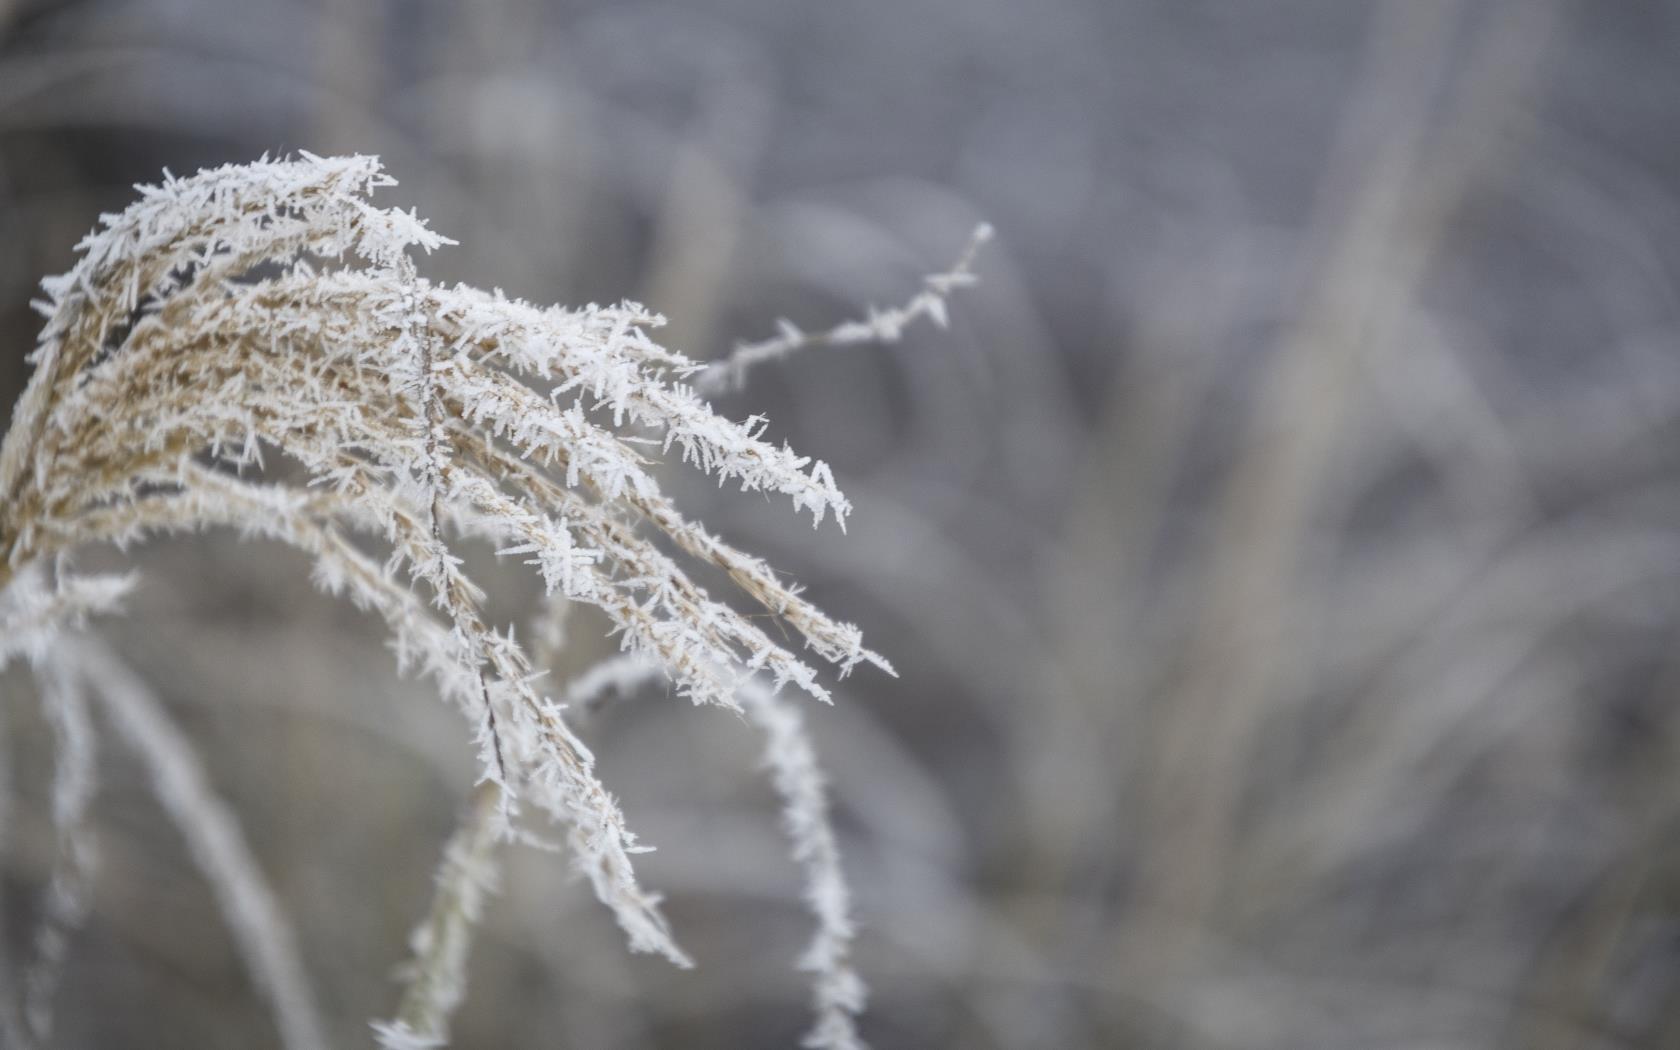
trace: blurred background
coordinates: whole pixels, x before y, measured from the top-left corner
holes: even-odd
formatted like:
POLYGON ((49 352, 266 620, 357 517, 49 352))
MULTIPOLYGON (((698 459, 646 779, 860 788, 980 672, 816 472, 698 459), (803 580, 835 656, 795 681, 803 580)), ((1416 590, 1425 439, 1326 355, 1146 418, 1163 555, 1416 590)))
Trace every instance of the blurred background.
MULTIPOLYGON (((378 153, 402 185, 382 193, 458 240, 423 271, 550 303, 644 301, 672 318, 662 341, 701 359, 773 333, 779 316, 813 330, 907 298, 954 259, 978 220, 998 228, 946 329, 912 328, 901 345, 814 352, 761 370, 720 404, 831 464, 856 508, 847 535, 673 472, 679 504, 806 584, 819 605, 858 622, 902 677, 858 673, 809 718, 829 769, 873 996, 864 1031, 877 1048, 1664 1047, 1680 1044, 1680 4, 1416 0, 903 0, 620 2, 13 0, 0 6, 0 403, 10 412, 39 323, 26 307, 40 276, 68 269, 79 236, 161 173, 297 150, 378 153)), ((147 545, 131 613, 103 630, 186 726, 287 908, 339 1044, 363 1046, 400 991, 390 978, 475 771, 459 716, 395 673, 377 623, 311 591, 302 557, 216 535, 147 545)), ((699 970, 628 955, 610 919, 553 855, 516 850, 478 942, 454 1044, 465 1047, 789 1047, 808 1024, 797 955, 807 924, 748 727, 655 694, 606 709, 584 730, 650 853, 642 863, 699 970)), ((107 737, 95 824, 103 865, 59 995, 58 1046, 112 1048, 278 1046, 204 883, 129 755, 107 737)), ((5 939, 21 951, 52 855, 46 736, 23 673, 5 688, 5 939)), ((498 623, 524 623, 535 593, 519 569, 478 557, 498 623)), ((612 649, 580 616, 561 680, 612 649)))

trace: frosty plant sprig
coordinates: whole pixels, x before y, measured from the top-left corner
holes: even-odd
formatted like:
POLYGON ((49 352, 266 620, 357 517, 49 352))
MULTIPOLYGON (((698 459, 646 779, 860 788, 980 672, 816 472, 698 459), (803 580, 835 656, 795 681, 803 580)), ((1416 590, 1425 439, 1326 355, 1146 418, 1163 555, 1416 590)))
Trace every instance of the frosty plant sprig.
MULTIPOLYGON (((134 744, 153 760, 172 818, 188 824, 220 809, 199 777, 169 778, 180 749, 162 712, 109 651, 72 630, 117 605, 133 578, 73 573, 68 555, 89 544, 127 545, 150 534, 225 526, 296 547, 313 559, 315 582, 384 618, 401 666, 427 674, 473 727, 482 783, 440 870, 438 895, 416 934, 409 990, 397 1019, 377 1026, 386 1046, 440 1046, 462 986, 466 936, 495 874, 490 851, 540 815, 562 829, 571 860, 619 922, 631 948, 690 964, 632 865, 637 840, 515 634, 485 621, 482 589, 465 573, 456 545, 471 537, 532 565, 555 602, 589 604, 604 613, 636 668, 652 668, 691 701, 739 710, 769 735, 772 769, 809 874, 820 934, 803 964, 814 972, 818 1020, 809 1045, 851 1048, 863 992, 847 958, 851 922, 813 754, 781 688, 829 699, 812 658, 846 674, 861 662, 892 670, 852 626, 825 615, 764 563, 684 516, 656 482, 657 459, 666 457, 842 526, 850 507, 826 465, 763 439, 763 421, 723 418, 687 382, 701 367, 650 337, 662 319, 639 306, 544 308, 463 286, 443 287, 417 276, 410 254, 450 244, 411 213, 373 206, 370 192, 393 183, 374 158, 304 156, 167 178, 83 240, 75 268, 43 283, 45 320, 30 379, 0 448, 0 665, 20 654, 32 659, 55 726, 79 726, 83 689, 111 708, 113 725, 150 727, 134 744), (713 598, 690 577, 684 562, 709 562, 798 639, 713 598), (276 454, 295 465, 288 473, 259 469, 276 454)), ((320 1045, 322 1028, 288 937, 277 935, 271 899, 237 835, 217 832, 213 875, 240 884, 218 894, 267 994, 288 1047, 320 1045)), ((79 804, 62 806, 56 889, 80 892, 86 864, 79 804)), ((966 254, 956 278, 929 287, 911 315, 944 318, 943 295, 968 279, 966 254)), ((5 1034, 40 1042, 50 1021, 6 1007, 5 1034)), ((88 761, 61 762, 66 797, 85 797, 88 761)))

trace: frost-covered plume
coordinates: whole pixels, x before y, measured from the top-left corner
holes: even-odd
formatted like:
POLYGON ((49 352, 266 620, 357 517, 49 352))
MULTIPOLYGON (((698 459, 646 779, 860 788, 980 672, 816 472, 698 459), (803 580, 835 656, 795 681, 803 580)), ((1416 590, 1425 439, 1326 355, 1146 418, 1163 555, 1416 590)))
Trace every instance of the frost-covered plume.
MULTIPOLYGON (((863 645, 858 628, 823 615, 787 579, 681 513, 656 480, 662 456, 843 525, 850 507, 826 465, 766 440, 764 420, 720 417, 688 382, 703 368, 653 340, 662 318, 637 305, 548 309, 464 286, 442 287, 418 275, 412 257, 450 243, 413 214, 370 204, 372 191, 393 184, 374 158, 305 156, 168 177, 84 239, 72 271, 46 281, 35 369, 0 447, 0 663, 24 653, 48 668, 66 629, 114 606, 131 580, 57 573, 50 582, 41 568, 90 543, 128 544, 158 532, 227 527, 294 546, 314 559, 316 582, 385 620, 400 664, 429 676, 465 716, 476 740, 484 787, 472 809, 491 834, 459 840, 446 859, 416 978, 438 994, 412 992, 401 1019, 381 1031, 387 1041, 439 1039, 458 985, 465 932, 494 873, 483 842, 525 836, 528 820, 542 814, 561 829, 571 860, 624 928, 630 946, 687 965, 652 894, 639 886, 630 859, 640 848, 582 744, 514 635, 485 621, 481 588, 464 572, 460 543, 481 540, 532 565, 554 601, 595 606, 609 619, 625 653, 656 668, 688 699, 744 711, 781 742, 771 758, 807 868, 831 947, 813 952, 826 1045, 846 1046, 857 1001, 843 956, 844 896, 831 885, 832 839, 812 824, 810 753, 781 714, 765 717, 765 683, 828 699, 811 656, 845 674, 862 661, 891 668, 863 645), (700 561, 721 569, 745 597, 797 632, 802 648, 698 586, 687 568, 700 561), (269 457, 290 462, 288 471, 266 470, 269 457)), ((891 338, 914 316, 943 317, 945 294, 970 279, 968 259, 905 307, 867 322, 875 338, 891 338)), ((119 731, 148 737, 144 705, 112 703, 119 731)), ((157 774, 190 813, 191 784, 157 774)), ((133 698, 114 671, 96 692, 133 698)), ((551 616, 539 644, 559 645, 559 617, 551 616)), ((298 1018, 278 977, 277 1010, 298 1018)), ((837 343, 864 337, 849 330, 822 338, 837 343)))

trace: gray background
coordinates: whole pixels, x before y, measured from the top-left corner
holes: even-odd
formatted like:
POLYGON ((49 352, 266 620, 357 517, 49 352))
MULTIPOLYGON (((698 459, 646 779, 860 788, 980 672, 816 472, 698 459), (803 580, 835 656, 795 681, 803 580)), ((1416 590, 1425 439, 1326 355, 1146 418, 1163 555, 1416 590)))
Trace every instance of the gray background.
MULTIPOLYGON (((379 153, 402 185, 383 193, 458 240, 424 271, 548 302, 643 300, 669 315, 668 344, 707 359, 789 317, 812 329, 906 297, 986 219, 999 229, 947 331, 918 327, 899 346, 813 354, 765 369, 721 404, 830 462, 857 508, 847 536, 677 473, 669 482, 695 514, 794 575, 897 662, 900 679, 859 672, 811 720, 831 770, 874 999, 864 1030, 877 1047, 1662 1047, 1680 1039, 1680 676, 1680 301, 1680 6, 1672 3, 952 0, 653 3, 89 2, 0 6, 0 403, 14 400, 37 326, 26 301, 96 219, 160 173, 299 149, 379 153)), ((290 911, 340 1042, 358 1046, 396 996, 389 977, 473 770, 459 719, 393 670, 374 623, 310 591, 301 557, 213 535, 136 551, 145 583, 108 636, 151 679, 194 736, 290 911)), ((731 718, 651 694, 590 724, 604 775, 655 852, 645 862, 700 970, 634 958, 559 858, 517 852, 478 948, 457 1046, 792 1046, 805 1025, 804 989, 791 964, 805 927, 750 733, 731 718)), ((60 1045, 134 1048, 277 1045, 196 872, 121 750, 109 740, 96 826, 105 862, 60 1000, 60 1045)), ((5 677, 11 806, 3 889, 12 948, 30 927, 50 846, 42 731, 22 675, 5 677)), ((499 623, 528 615, 531 581, 477 552, 499 623)), ((570 673, 609 650, 580 628, 570 673)))

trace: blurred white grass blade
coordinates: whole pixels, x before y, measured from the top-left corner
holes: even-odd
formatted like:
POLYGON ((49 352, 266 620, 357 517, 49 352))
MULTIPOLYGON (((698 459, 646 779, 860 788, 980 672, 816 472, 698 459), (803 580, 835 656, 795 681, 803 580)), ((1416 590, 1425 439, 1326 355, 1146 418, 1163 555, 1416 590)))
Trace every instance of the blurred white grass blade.
POLYGON ((975 228, 963 252, 949 270, 924 277, 924 289, 901 306, 883 310, 871 308, 865 318, 843 322, 823 332, 807 333, 785 318, 778 322, 778 335, 758 342, 739 344, 728 357, 709 364, 694 380, 695 389, 703 395, 715 396, 740 386, 750 369, 810 347, 855 345, 871 343, 894 344, 900 341, 905 327, 924 316, 941 328, 948 327, 948 299, 952 293, 977 282, 971 268, 982 246, 994 236, 994 228, 986 223, 975 228))
POLYGON ((567 709, 589 714, 596 712, 614 699, 625 698, 661 676, 659 666, 635 653, 621 653, 598 661, 573 679, 563 695, 562 703, 567 709))
POLYGON ((51 792, 52 821, 56 838, 55 854, 33 943, 33 955, 23 976, 25 1021, 29 1037, 38 1047, 51 1044, 54 997, 61 980, 73 933, 82 926, 88 912, 97 855, 87 816, 97 789, 97 748, 82 681, 61 646, 53 645, 37 663, 35 676, 54 747, 54 770, 51 792))
MULTIPOLYGON (((0 849, 10 856, 16 835, 16 804, 14 799, 12 729, 6 705, 0 703, 0 849)), ((0 1045, 27 1047, 28 1041, 21 1012, 21 1002, 18 993, 18 978, 11 952, 0 952, 0 1045)), ((0 937, 6 937, 5 943, 11 943, 4 923, 0 921, 0 937)))
POLYGON ((149 688, 107 647, 91 637, 62 641, 65 659, 73 661, 109 714, 120 738, 129 745, 147 768, 161 805, 186 841, 194 859, 206 877, 255 986, 268 1001, 286 1050, 325 1050, 328 1044, 322 1020, 289 924, 227 805, 216 795, 187 739, 149 688))
POLYGON ((56 585, 49 583, 45 565, 33 564, 18 573, 8 586, 0 576, 0 670, 20 654, 38 661, 49 656, 54 639, 61 630, 81 627, 89 615, 115 612, 135 581, 133 574, 118 575, 78 576, 60 573, 56 585))

